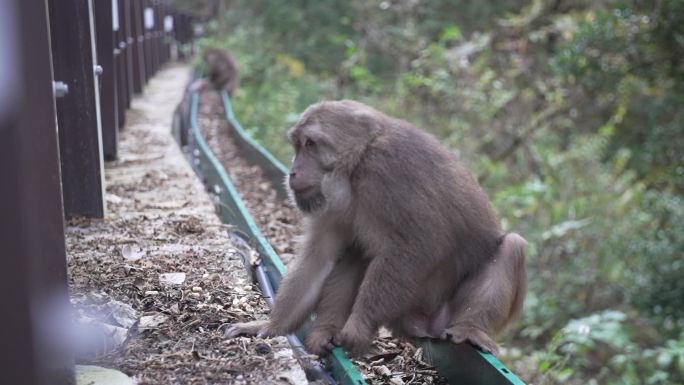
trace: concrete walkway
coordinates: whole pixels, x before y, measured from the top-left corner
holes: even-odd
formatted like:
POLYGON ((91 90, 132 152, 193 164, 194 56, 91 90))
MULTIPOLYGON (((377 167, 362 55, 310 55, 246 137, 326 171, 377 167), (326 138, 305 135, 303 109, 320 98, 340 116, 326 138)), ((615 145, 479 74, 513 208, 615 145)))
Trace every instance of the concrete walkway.
POLYGON ((161 70, 148 84, 143 95, 134 99, 127 117, 127 125, 120 135, 119 160, 106 164, 107 218, 103 221, 79 219, 69 221, 67 231, 70 285, 76 315, 84 325, 78 345, 85 346, 79 362, 119 369, 141 384, 296 384, 307 383, 284 337, 264 340, 253 338, 222 339, 222 330, 229 323, 267 317, 267 308, 252 285, 236 252, 225 236, 226 227, 219 222, 212 202, 170 135, 172 115, 188 79, 189 68, 173 64, 161 70), (104 330, 105 339, 97 339, 85 330, 104 330))

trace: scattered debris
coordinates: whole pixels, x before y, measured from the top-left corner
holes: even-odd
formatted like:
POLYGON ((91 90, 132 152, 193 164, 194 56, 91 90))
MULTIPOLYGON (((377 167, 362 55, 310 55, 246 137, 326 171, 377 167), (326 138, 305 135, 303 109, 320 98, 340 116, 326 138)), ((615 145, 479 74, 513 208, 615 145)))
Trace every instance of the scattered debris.
POLYGON ((186 220, 182 221, 176 223, 176 230, 180 233, 198 234, 203 232, 204 228, 198 217, 191 217, 186 220))
POLYGON ((92 359, 103 356, 119 348, 126 340, 128 336, 128 329, 110 324, 98 319, 83 315, 77 316, 75 325, 73 342, 77 358, 92 359))
POLYGON ((390 377, 392 374, 392 372, 384 365, 373 366, 373 371, 380 376, 386 377, 390 377))
POLYGON ((161 284, 172 285, 180 285, 184 282, 186 278, 186 274, 181 272, 182 273, 175 272, 173 273, 164 273, 159 275, 159 280, 161 284))
POLYGON ((265 355, 271 352, 271 346, 266 343, 262 342, 257 344, 256 343, 255 349, 256 353, 261 355, 265 355))
POLYGON ((76 365, 75 369, 76 385, 135 385, 137 382, 133 379, 116 370, 97 366, 87 365, 76 365))
POLYGON ((111 300, 107 305, 111 313, 112 317, 116 320, 118 324, 127 329, 134 325, 138 318, 138 313, 131 305, 115 300, 111 300))
POLYGON ((127 260, 131 261, 135 261, 140 259, 144 257, 146 255, 144 251, 140 250, 134 250, 134 249, 131 245, 127 244, 126 244, 122 247, 121 252, 122 256, 127 260))
POLYGON ((105 200, 109 203, 116 204, 120 204, 123 200, 122 198, 114 194, 107 193, 105 196, 105 200))
POLYGON ((164 323, 168 318, 167 316, 158 313, 158 314, 142 316, 139 321, 138 330, 152 329, 158 327, 164 323))

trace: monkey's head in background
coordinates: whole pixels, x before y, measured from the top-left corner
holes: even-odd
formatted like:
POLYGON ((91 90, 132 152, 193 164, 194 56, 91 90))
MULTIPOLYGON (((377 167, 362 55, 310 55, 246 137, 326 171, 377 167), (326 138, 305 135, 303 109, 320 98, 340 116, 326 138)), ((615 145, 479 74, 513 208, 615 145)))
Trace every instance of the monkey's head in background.
POLYGON ((349 180, 354 169, 361 160, 368 145, 379 133, 381 127, 377 122, 386 115, 358 102, 344 100, 320 102, 309 107, 304 111, 299 120, 288 132, 287 136, 294 149, 295 153, 287 180, 287 185, 296 204, 305 214, 319 214, 333 210, 339 212, 347 209, 351 200, 351 188, 349 180))
POLYGON ((213 63, 218 60, 219 60, 222 54, 220 50, 211 48, 204 50, 203 59, 208 63, 213 63))

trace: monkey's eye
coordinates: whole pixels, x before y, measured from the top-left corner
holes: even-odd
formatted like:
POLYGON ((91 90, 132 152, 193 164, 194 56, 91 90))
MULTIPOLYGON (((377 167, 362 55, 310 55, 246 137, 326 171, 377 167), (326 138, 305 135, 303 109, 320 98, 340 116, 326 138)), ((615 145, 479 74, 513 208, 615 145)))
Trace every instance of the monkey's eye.
POLYGON ((315 147, 316 143, 310 139, 306 139, 304 146, 310 148, 311 148, 315 147))

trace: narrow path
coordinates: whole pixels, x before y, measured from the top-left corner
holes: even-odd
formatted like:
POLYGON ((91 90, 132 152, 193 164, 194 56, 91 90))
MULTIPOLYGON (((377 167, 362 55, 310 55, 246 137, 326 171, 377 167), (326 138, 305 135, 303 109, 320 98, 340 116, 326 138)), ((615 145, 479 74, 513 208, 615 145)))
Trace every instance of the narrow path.
POLYGON ((77 340, 82 352, 79 362, 116 368, 134 377, 142 384, 300 384, 306 381, 284 337, 266 340, 243 338, 228 340, 221 338, 224 324, 266 316, 267 308, 247 276, 237 253, 225 236, 226 227, 215 217, 213 204, 170 135, 170 125, 173 111, 182 96, 189 69, 175 64, 162 70, 149 83, 144 94, 136 98, 127 116, 127 127, 120 133, 120 160, 106 164, 107 216, 105 220, 74 219, 68 222, 67 241, 71 295, 76 315, 82 321, 77 340), (165 279, 169 273, 179 273, 169 277, 178 279, 178 283, 168 283, 165 279), (96 331, 107 331, 104 339, 96 331))

